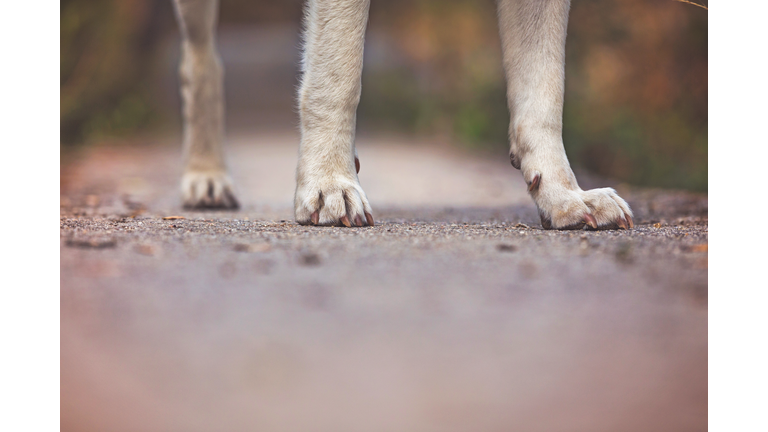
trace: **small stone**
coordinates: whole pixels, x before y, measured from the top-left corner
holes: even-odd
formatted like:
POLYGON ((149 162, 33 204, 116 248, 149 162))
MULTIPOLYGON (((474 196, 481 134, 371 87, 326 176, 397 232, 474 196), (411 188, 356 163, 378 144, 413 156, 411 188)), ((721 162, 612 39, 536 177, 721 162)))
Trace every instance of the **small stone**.
POLYGON ((96 207, 100 204, 100 200, 99 196, 95 195, 87 195, 85 198, 85 205, 89 207, 96 207))
POLYGON ((135 251, 140 254, 148 256, 152 256, 156 255, 157 251, 157 250, 154 246, 147 244, 140 244, 135 247, 135 251))
POLYGON ((315 266, 320 264, 321 260, 318 254, 310 252, 306 253, 302 253, 300 257, 300 264, 308 266, 315 266))
POLYGON ((234 245, 233 250, 240 252, 250 252, 248 253, 257 252, 266 252, 271 250, 271 244, 264 242, 260 243, 256 243, 250 244, 242 243, 234 245))
POLYGON ((68 247, 88 248, 95 249, 101 249, 112 248, 116 247, 117 242, 113 239, 86 239, 78 240, 72 239, 65 242, 68 247))
POLYGON ((503 244, 498 244, 496 247, 497 250, 501 252, 514 252, 517 250, 517 246, 516 246, 512 244, 505 244, 501 243, 503 244))

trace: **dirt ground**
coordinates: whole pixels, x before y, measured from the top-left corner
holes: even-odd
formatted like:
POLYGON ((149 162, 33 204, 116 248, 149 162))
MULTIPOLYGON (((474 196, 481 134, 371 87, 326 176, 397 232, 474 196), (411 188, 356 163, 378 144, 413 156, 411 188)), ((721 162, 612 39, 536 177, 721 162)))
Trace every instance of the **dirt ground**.
POLYGON ((628 231, 544 231, 518 171, 509 166, 503 154, 491 159, 411 139, 363 136, 357 141, 361 164, 360 180, 373 206, 377 226, 360 228, 308 227, 294 224, 291 209, 298 138, 295 133, 232 135, 227 152, 243 209, 235 212, 194 212, 181 210, 177 181, 181 170, 177 140, 141 140, 89 147, 61 163, 61 423, 63 431, 698 431, 707 430, 707 196, 673 191, 639 189, 578 175, 583 188, 614 186, 635 210, 636 229, 628 231))

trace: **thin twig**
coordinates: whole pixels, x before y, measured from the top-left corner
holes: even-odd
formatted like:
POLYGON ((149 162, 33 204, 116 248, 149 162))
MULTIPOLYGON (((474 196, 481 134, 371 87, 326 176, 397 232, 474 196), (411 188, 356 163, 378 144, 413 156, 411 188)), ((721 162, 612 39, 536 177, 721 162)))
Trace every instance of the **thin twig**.
POLYGON ((708 10, 707 6, 696 3, 686 0, 674 0, 680 2, 697 6, 702 8, 706 10, 708 10))

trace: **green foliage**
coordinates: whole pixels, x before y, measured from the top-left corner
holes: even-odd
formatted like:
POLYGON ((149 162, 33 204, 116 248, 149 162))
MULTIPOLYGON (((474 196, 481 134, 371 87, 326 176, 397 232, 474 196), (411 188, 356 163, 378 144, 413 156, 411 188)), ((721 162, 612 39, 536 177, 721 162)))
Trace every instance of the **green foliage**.
MULTIPOLYGON (((617 2, 613 0, 592 0, 572 3, 567 47, 566 88, 564 114, 564 143, 571 163, 599 174, 637 185, 683 188, 698 191, 707 191, 707 11, 666 0, 649 0, 645 2, 617 2)), ((414 3, 392 2, 387 21, 378 23, 383 32, 396 27, 401 56, 400 67, 384 71, 364 72, 364 87, 359 116, 364 127, 398 128, 409 131, 450 135, 465 146, 485 148, 506 147, 509 116, 505 99, 505 85, 501 68, 496 19, 492 2, 418 0, 414 3)))
POLYGON ((627 109, 619 109, 599 122, 607 124, 606 128, 594 127, 593 115, 588 111, 578 111, 578 105, 566 105, 564 117, 564 139, 568 156, 572 163, 592 171, 633 184, 655 187, 678 188, 707 192, 707 131, 690 128, 690 120, 675 114, 646 118, 627 109))
POLYGON ((394 71, 390 71, 364 73, 364 83, 358 118, 362 129, 390 130, 394 129, 416 134, 448 134, 456 137, 458 143, 470 147, 507 147, 507 133, 509 117, 506 106, 505 90, 500 84, 471 86, 462 97, 420 88, 412 71, 401 69, 394 71))
POLYGON ((93 135, 120 135, 129 133, 151 124, 155 118, 152 99, 146 89, 146 81, 149 76, 149 62, 154 35, 152 31, 157 4, 149 0, 133 0, 126 2, 91 0, 63 0, 61 7, 61 56, 60 67, 61 89, 61 140, 63 145, 78 143, 93 135))

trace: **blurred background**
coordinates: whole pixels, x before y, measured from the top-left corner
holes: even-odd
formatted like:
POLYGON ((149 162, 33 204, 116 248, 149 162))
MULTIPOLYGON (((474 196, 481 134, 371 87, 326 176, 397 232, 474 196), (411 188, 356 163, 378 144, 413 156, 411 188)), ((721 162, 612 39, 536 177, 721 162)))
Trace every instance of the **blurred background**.
POLYGON ((564 138, 568 154, 583 188, 614 186, 635 210, 637 229, 631 231, 545 232, 519 172, 509 166, 505 88, 494 0, 372 0, 358 126, 361 182, 374 208, 377 226, 363 229, 304 227, 293 223, 294 173, 299 140, 295 105, 303 0, 221 0, 218 46, 225 68, 228 161, 242 208, 236 212, 182 211, 178 183, 181 172, 181 128, 178 68, 180 41, 171 0, 63 0, 61 4, 61 356, 62 431, 339 431, 370 430, 455 431, 681 432, 707 430, 708 197, 675 189, 707 192, 707 11, 672 0, 573 0, 567 46, 564 138))
MULTIPOLYGON (((568 155, 575 168, 633 185, 707 191, 707 11, 671 0, 578 0, 572 4, 567 45, 564 137, 568 155)), ((476 149, 506 159, 508 115, 494 0, 373 0, 366 42, 362 97, 358 114, 358 134, 398 134, 416 137, 437 137, 446 145, 476 149)), ((86 146, 123 137, 180 135, 181 126, 177 71, 180 39, 170 0, 61 0, 61 148, 63 156, 86 146)), ((221 0, 218 41, 226 75, 227 130, 295 130, 298 121, 293 103, 298 71, 302 0, 221 0)))

